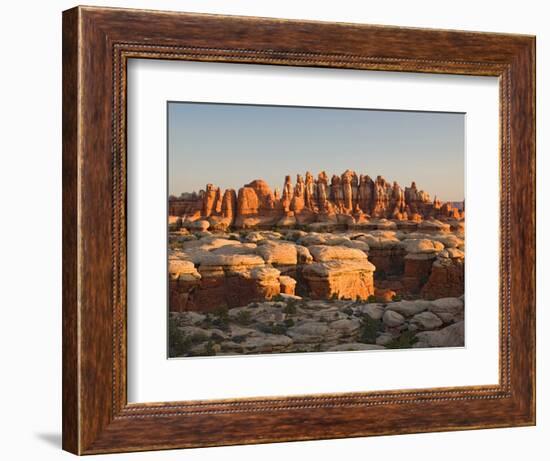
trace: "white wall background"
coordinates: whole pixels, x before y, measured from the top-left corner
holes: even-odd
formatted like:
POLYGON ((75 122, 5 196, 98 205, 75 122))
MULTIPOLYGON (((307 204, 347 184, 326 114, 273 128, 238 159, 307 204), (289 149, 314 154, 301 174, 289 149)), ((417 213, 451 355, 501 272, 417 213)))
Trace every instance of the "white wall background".
MULTIPOLYGON (((2 459, 69 459, 71 455, 60 451, 61 401, 61 11, 77 4, 70 1, 59 0, 46 2, 4 2, 0 19, 0 29, 3 59, 0 75, 0 195, 1 199, 0 242, 0 348, 2 355, 0 429, 2 434, 1 455, 2 459), (34 212, 21 205, 34 203, 34 212)), ((356 1, 240 0, 123 1, 107 0, 100 2, 89 0, 87 4, 187 11, 380 24, 535 34, 537 38, 538 228, 538 426, 529 428, 505 429, 265 445, 118 455, 117 459, 156 460, 273 459, 398 458, 430 460, 463 460, 487 455, 498 460, 546 459, 550 434, 550 368, 545 363, 550 355, 550 338, 544 336, 549 316, 545 313, 548 290, 543 287, 548 268, 548 245, 544 245, 543 234, 550 232, 550 213, 543 213, 550 191, 550 181, 543 183, 549 161, 541 155, 548 147, 550 136, 542 128, 550 126, 549 106, 550 100, 546 85, 550 72, 550 17, 542 0, 463 2, 415 1, 360 2, 356 1)))

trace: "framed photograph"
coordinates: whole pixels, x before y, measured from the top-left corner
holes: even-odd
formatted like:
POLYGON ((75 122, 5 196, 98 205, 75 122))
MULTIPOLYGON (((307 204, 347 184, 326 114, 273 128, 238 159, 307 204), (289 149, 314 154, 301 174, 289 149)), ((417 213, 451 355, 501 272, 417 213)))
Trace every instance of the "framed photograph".
POLYGON ((531 425, 535 424, 535 37, 529 36, 88 7, 77 7, 63 13, 63 448, 77 454, 86 454, 531 425))

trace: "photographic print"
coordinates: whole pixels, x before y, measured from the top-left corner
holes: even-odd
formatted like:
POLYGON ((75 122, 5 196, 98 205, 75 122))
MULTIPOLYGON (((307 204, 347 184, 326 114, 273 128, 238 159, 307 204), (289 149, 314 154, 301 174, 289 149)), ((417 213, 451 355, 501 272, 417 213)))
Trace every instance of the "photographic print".
POLYGON ((464 346, 464 244, 465 198, 464 184, 465 114, 459 113, 188 102, 174 102, 167 103, 168 207, 168 354, 170 358, 254 354, 332 352, 464 346))

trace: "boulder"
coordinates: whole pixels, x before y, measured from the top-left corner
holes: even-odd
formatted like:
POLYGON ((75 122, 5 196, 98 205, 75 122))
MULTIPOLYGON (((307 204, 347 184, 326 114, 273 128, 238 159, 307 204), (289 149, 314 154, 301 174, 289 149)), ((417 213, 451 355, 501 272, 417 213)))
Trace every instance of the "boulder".
POLYGON ((382 346, 387 346, 394 338, 392 334, 390 333, 384 332, 379 335, 376 339, 376 344, 382 346))
POLYGON ((271 240, 257 246, 257 252, 264 260, 267 264, 284 265, 297 265, 297 251, 296 246, 292 243, 287 243, 271 240))
POLYGON ((299 244, 307 247, 311 245, 322 245, 326 243, 327 242, 327 238, 322 234, 314 233, 310 233, 308 234, 303 236, 299 238, 297 243, 299 243, 299 244))
POLYGON ((435 240, 421 239, 407 239, 402 241, 402 245, 403 245, 407 253, 420 254, 433 254, 438 252, 444 249, 444 245, 440 242, 435 240))
POLYGON ((450 232, 452 227, 448 224, 435 219, 430 219, 422 222, 418 225, 418 230, 425 232, 431 232, 435 233, 442 232, 450 232))
POLYGON ((300 245, 296 245, 296 248, 298 264, 310 264, 313 260, 313 258, 307 247, 302 246, 300 245))
POLYGON ((462 321, 448 326, 439 330, 421 332, 416 335, 418 342, 413 347, 464 347, 464 322, 462 321))
POLYGON ((344 299, 365 300, 374 293, 374 288, 373 275, 375 267, 366 259, 335 260, 331 260, 324 262, 317 262, 304 266, 303 273, 303 277, 308 287, 309 296, 314 299, 329 299, 333 298, 344 299))
POLYGON ((376 288, 374 294, 375 297, 377 302, 387 303, 392 302, 393 298, 396 296, 396 292, 392 290, 388 289, 382 289, 376 288))
POLYGON ((431 303, 423 300, 416 300, 414 301, 405 300, 393 303, 388 307, 392 310, 406 317, 410 317, 425 311, 431 307, 431 303))
POLYGON ((354 334, 358 332, 361 326, 361 322, 357 319, 341 319, 330 323, 329 328, 337 331, 340 335, 345 336, 349 336, 354 334))
POLYGON ((368 315, 371 319, 376 320, 380 320, 385 312, 385 308, 379 304, 374 304, 368 303, 370 304, 364 304, 360 305, 355 308, 360 313, 368 315))
POLYGON ((329 335, 335 340, 336 336, 334 332, 330 332, 328 325, 323 322, 317 322, 311 321, 309 322, 303 322, 287 330, 287 335, 292 338, 295 342, 304 343, 320 343, 326 341, 329 335))
POLYGON ((387 309, 384 313, 382 318, 385 325, 389 327, 397 327, 401 325, 405 322, 405 318, 400 314, 390 309, 387 309))
POLYGON ((190 221, 184 221, 182 224, 183 227, 192 231, 205 231, 209 229, 210 225, 209 221, 205 219, 198 219, 200 220, 190 221))
POLYGON ((413 316, 410 321, 411 325, 415 326, 419 330, 433 330, 439 328, 443 323, 441 319, 436 315, 428 311, 424 311, 413 316))
POLYGON ((283 276, 282 274, 279 278, 280 286, 280 293, 283 294, 290 295, 294 295, 295 293, 296 284, 296 280, 288 276, 283 276))
POLYGON ((444 323, 456 322, 464 319, 464 302, 459 298, 448 297, 434 300, 429 308, 429 311, 438 316, 444 323))
POLYGON ((340 246, 317 245, 313 245, 308 248, 315 261, 320 262, 334 261, 351 260, 367 260, 367 255, 362 251, 357 249, 340 246))

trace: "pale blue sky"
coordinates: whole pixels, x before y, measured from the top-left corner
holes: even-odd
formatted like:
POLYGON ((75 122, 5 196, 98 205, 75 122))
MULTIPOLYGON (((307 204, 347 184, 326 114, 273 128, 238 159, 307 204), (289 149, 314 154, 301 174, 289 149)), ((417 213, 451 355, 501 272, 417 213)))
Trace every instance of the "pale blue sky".
POLYGON ((315 176, 324 169, 329 176, 343 173, 347 168, 374 177, 381 174, 389 181, 396 181, 404 187, 413 181, 432 196, 436 195, 442 200, 462 201, 464 197, 464 114, 449 113, 393 111, 274 106, 191 103, 169 102, 168 107, 168 127, 169 193, 174 195, 204 189, 207 183, 236 190, 254 179, 263 178, 274 189, 283 185, 285 175, 291 174, 294 182, 297 173, 304 174, 309 169, 315 176))

